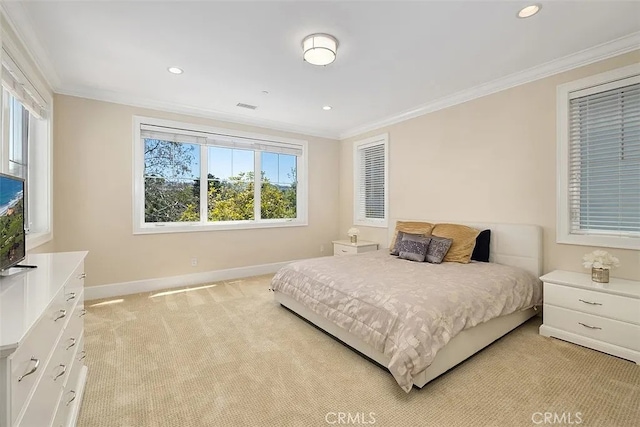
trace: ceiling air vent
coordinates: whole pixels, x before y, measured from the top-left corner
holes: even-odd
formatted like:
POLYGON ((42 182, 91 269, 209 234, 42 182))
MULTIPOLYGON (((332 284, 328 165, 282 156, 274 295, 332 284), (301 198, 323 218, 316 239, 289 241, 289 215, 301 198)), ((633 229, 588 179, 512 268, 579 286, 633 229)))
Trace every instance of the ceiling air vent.
POLYGON ((252 110, 254 110, 258 108, 257 106, 243 103, 239 103, 235 106, 252 110))

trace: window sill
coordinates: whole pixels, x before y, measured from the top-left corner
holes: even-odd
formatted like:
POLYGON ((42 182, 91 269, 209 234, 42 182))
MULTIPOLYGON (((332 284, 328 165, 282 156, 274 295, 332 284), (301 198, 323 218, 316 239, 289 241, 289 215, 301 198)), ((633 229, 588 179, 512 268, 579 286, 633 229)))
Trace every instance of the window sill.
POLYGON ((354 225, 361 226, 371 227, 386 228, 388 227, 388 220, 384 219, 386 220, 378 220, 380 221, 372 220, 354 220, 354 225))
POLYGON ((215 224, 207 224, 195 223, 187 225, 171 223, 166 223, 162 225, 146 224, 142 226, 134 227, 133 235, 155 234, 176 233, 203 232, 230 230, 262 229, 271 228, 301 227, 309 225, 306 220, 275 220, 273 221, 263 221, 258 223, 250 221, 232 221, 215 224))
POLYGON ((556 243, 561 244, 566 244, 610 248, 625 249, 640 250, 640 238, 636 237, 626 237, 604 236, 591 235, 563 234, 559 233, 556 239, 556 243))
POLYGON ((40 233, 31 233, 26 236, 26 248, 27 252, 28 252, 52 240, 53 238, 53 232, 42 232, 40 233))

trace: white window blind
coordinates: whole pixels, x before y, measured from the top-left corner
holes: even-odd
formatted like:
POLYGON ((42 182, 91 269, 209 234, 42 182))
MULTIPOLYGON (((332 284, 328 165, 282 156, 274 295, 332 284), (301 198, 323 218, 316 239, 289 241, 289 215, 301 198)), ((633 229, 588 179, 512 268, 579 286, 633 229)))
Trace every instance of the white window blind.
POLYGON ((355 163, 354 167, 355 173, 355 214, 354 223, 359 224, 376 224, 385 225, 388 216, 387 207, 387 166, 387 137, 386 135, 355 144, 355 163))
POLYGON ((628 79, 574 92, 569 95, 569 118, 568 189, 570 217, 570 234, 577 234, 634 237, 640 236, 640 85, 638 77, 628 79))
POLYGON ((47 103, 24 73, 20 69, 11 57, 10 53, 3 49, 2 54, 2 86, 9 92, 28 110, 38 119, 46 118, 47 110, 47 103))
POLYGON ((208 145, 219 147, 232 148, 256 151, 266 151, 274 153, 295 155, 299 157, 303 155, 303 150, 299 145, 282 143, 256 139, 194 131, 182 129, 176 129, 152 125, 143 124, 141 127, 141 137, 145 138, 184 143, 208 145))

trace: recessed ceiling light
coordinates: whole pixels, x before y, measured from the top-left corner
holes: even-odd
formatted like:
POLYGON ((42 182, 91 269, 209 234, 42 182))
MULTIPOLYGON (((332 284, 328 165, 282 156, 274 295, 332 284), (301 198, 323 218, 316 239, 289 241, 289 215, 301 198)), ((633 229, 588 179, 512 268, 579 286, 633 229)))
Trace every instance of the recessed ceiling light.
POLYGON ((517 17, 520 18, 527 18, 532 16, 538 13, 542 7, 542 6, 538 4, 533 4, 535 5, 530 5, 523 8, 517 13, 517 17))
POLYGON ((169 73, 176 74, 182 74, 183 72, 184 71, 180 68, 176 67, 170 67, 167 69, 169 73))
POLYGON ((326 111, 331 110, 332 108, 331 106, 327 105, 325 106, 323 106, 322 109, 326 111))

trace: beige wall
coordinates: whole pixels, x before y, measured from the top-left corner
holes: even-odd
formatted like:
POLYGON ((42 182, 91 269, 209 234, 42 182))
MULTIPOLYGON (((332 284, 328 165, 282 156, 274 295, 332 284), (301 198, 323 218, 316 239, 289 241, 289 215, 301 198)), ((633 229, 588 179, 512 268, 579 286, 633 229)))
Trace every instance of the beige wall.
POLYGON ((285 261, 332 254, 331 240, 337 237, 339 177, 335 171, 340 157, 340 144, 336 141, 245 126, 68 96, 56 95, 54 121, 54 241, 37 251, 58 251, 89 250, 86 266, 88 286, 114 283, 285 261), (309 224, 304 227, 141 235, 132 235, 132 118, 134 114, 308 140, 309 224), (198 267, 191 267, 189 260, 198 257, 198 267), (324 253, 320 252, 320 245, 324 245, 324 253))
MULTIPOLYGON (((353 142, 383 132, 389 132, 390 217, 400 219, 422 219, 539 224, 544 229, 544 270, 562 269, 583 272, 581 257, 595 248, 583 246, 556 244, 556 89, 557 85, 640 61, 640 50, 507 90, 422 116, 343 141, 340 168, 340 234, 345 234, 353 221, 353 142)), ((610 249, 621 261, 621 267, 612 271, 612 276, 640 280, 640 251, 610 249)), ((363 238, 386 243, 388 230, 361 227, 363 238)))

